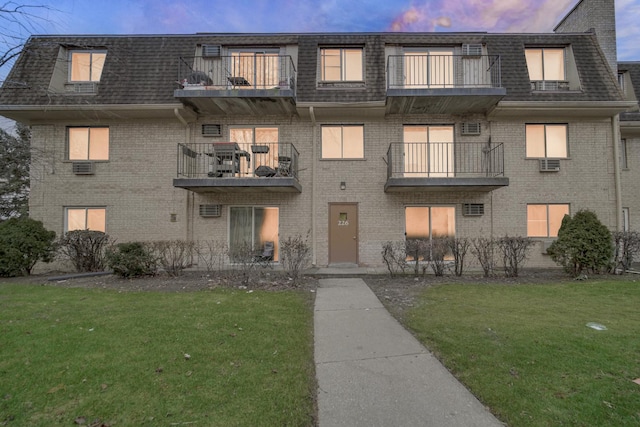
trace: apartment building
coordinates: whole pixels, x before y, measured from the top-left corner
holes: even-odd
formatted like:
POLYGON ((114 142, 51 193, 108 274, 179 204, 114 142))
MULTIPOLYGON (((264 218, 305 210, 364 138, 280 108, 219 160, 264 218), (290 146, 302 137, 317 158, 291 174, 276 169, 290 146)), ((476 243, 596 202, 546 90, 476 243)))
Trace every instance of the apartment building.
POLYGON ((640 118, 635 88, 640 88, 640 65, 629 62, 618 67, 602 37, 605 28, 615 27, 613 1, 583 0, 552 34, 429 33, 219 34, 148 36, 32 36, 0 92, 0 115, 32 125, 33 153, 30 215, 58 233, 85 228, 105 231, 119 241, 180 239, 221 241, 233 249, 247 242, 255 246, 274 245, 274 262, 279 260, 279 243, 290 235, 309 235, 314 265, 381 266, 383 242, 447 235, 465 237, 519 235, 537 240, 529 265, 553 265, 544 251, 556 236, 563 216, 584 209, 592 209, 611 230, 637 227, 633 217, 639 212, 638 189, 640 118))

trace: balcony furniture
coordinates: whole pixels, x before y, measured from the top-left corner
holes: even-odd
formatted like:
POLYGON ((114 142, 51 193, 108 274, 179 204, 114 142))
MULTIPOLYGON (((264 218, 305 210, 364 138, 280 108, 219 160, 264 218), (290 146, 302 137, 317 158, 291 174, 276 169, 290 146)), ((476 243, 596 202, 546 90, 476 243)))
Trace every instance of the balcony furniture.
POLYGON ((277 175, 280 176, 290 176, 291 174, 291 166, 292 160, 290 156, 278 156, 278 162, 277 175))
POLYGON ((209 177, 225 177, 234 176, 240 172, 240 158, 244 156, 249 164, 251 157, 247 151, 241 150, 238 144, 233 142, 218 142, 211 144, 211 151, 204 154, 211 157, 208 174, 209 177))
POLYGON ((277 171, 271 167, 265 165, 261 165, 256 168, 255 172, 254 172, 256 176, 261 177, 272 177, 276 175, 277 171))
POLYGON ((237 76, 235 77, 229 77, 227 78, 232 87, 241 86, 247 87, 245 86, 251 86, 251 84, 245 77, 237 76))
POLYGON ((257 154, 265 154, 269 153, 269 146, 267 145, 252 145, 251 148, 252 153, 257 154))

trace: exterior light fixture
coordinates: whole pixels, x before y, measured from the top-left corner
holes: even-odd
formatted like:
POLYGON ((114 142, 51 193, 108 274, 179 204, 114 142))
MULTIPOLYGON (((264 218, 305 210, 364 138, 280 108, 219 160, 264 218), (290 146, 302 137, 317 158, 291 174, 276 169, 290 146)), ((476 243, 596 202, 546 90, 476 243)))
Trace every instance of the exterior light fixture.
POLYGON ((342 181, 341 183, 340 181, 340 189, 342 190, 346 190, 346 182, 342 181))

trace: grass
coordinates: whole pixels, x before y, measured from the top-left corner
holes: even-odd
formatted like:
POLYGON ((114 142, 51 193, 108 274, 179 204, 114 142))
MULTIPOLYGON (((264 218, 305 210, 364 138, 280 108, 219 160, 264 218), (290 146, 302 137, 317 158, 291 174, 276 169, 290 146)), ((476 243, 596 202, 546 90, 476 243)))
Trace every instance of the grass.
POLYGON ((111 291, 3 284, 0 288, 0 425, 24 426, 74 425, 76 419, 91 424, 98 420, 107 425, 188 425, 225 426, 256 425, 314 425, 313 321, 308 298, 301 293, 220 290, 185 293, 120 293, 111 291))
POLYGON ((629 281, 595 281, 545 285, 443 285, 425 290, 418 306, 408 313, 405 320, 414 332, 467 387, 503 421, 512 426, 640 426, 640 386, 631 381, 640 377, 640 283, 629 281), (606 325, 607 331, 598 331, 585 326, 589 321, 606 325))

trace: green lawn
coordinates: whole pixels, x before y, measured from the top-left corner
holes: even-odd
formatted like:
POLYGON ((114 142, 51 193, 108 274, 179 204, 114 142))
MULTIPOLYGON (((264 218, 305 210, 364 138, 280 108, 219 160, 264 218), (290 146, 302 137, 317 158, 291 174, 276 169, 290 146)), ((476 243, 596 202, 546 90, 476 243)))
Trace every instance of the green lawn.
POLYGON ((630 278, 625 281, 591 281, 549 285, 441 285, 426 290, 418 306, 408 313, 405 320, 415 333, 475 395, 502 420, 511 426, 640 426, 640 386, 631 381, 640 377, 640 280, 637 284, 630 278), (606 325, 607 331, 597 331, 586 326, 590 321, 606 325))
POLYGON ((312 312, 308 296, 298 292, 273 292, 220 290, 185 293, 136 293, 21 285, 1 285, 0 290, 0 425, 25 426, 75 425, 76 419, 82 416, 88 425, 98 420, 112 426, 179 425, 213 426, 282 425, 304 426, 313 424, 315 386, 313 357, 312 312))

